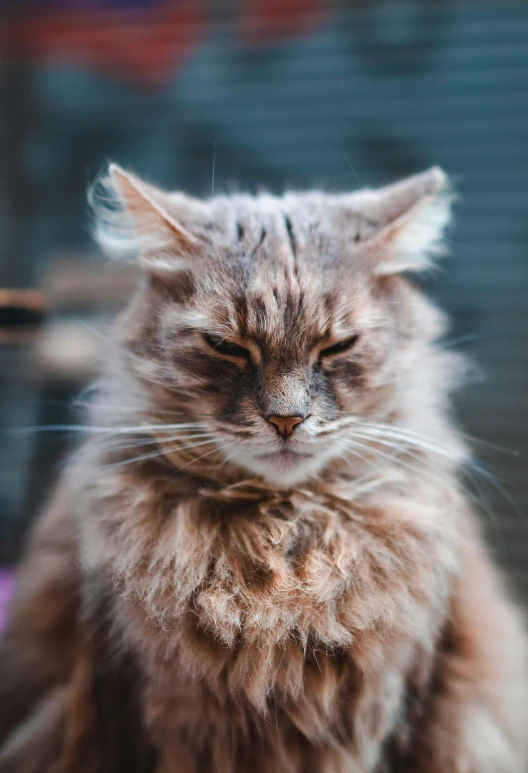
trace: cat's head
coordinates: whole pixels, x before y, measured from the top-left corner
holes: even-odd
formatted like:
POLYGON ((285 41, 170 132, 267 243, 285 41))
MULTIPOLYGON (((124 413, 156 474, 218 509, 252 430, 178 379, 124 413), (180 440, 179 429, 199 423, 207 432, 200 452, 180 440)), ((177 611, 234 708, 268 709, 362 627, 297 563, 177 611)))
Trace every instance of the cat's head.
POLYGON ((333 458, 347 456, 359 463, 362 446, 368 450, 377 426, 408 424, 409 415, 426 414, 442 396, 447 366, 433 354, 432 344, 442 327, 442 317, 401 274, 423 270, 443 248, 442 235, 449 218, 450 199, 444 174, 438 167, 382 189, 340 194, 320 192, 218 196, 203 200, 159 190, 112 164, 97 206, 97 233, 100 242, 109 253, 135 255, 142 268, 142 283, 121 324, 121 339, 128 375, 152 414, 199 427, 205 440, 192 427, 186 437, 194 437, 204 455, 218 447, 225 458, 279 486, 293 485, 322 471, 333 458))

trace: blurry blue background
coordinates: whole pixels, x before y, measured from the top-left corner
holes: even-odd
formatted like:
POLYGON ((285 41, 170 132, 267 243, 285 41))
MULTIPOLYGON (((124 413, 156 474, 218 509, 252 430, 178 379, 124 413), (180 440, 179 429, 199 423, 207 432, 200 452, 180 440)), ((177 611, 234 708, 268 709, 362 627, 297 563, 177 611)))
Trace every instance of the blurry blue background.
MULTIPOLYGON (((75 282, 85 266, 93 266, 85 189, 109 157, 163 185, 209 195, 215 154, 215 190, 320 186, 336 190, 383 183, 438 163, 454 177, 459 194, 451 254, 427 288, 454 317, 450 345, 462 347, 476 362, 481 376, 458 400, 458 414, 464 430, 515 454, 476 444, 477 455, 484 456, 499 480, 474 479, 474 494, 481 500, 494 547, 521 593, 528 593, 528 493, 525 487, 528 443, 528 3, 501 0, 348 2, 281 0, 149 2, 69 2, 0 4, 0 287, 43 287, 51 312, 46 329, 32 340, 0 345, 0 561, 16 560, 24 532, 59 468, 68 443, 68 436, 14 431, 32 425, 76 421, 71 402, 92 375, 90 364, 58 366, 48 350, 64 339, 51 336, 60 322, 74 343, 79 319, 89 331, 121 304, 119 292, 103 301, 95 280, 83 296, 75 282)), ((91 269, 105 283, 105 268, 91 269)))

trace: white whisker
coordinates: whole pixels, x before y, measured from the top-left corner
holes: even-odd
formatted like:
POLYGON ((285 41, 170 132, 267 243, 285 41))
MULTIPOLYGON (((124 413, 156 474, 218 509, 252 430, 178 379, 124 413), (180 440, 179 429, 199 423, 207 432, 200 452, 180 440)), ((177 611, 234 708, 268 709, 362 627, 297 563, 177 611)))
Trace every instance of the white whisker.
MULTIPOLYGON (((411 456, 420 464, 422 471, 427 470, 437 477, 443 472, 431 466, 426 457, 417 456, 415 452, 423 452, 443 457, 458 466, 475 491, 478 497, 478 503, 492 521, 495 519, 482 492, 481 486, 475 476, 476 473, 490 486, 496 490, 513 509, 518 515, 520 511, 518 504, 492 473, 475 460, 467 455, 460 448, 449 448, 438 443, 429 437, 418 432, 393 425, 371 422, 358 422, 353 425, 353 436, 361 438, 374 444, 380 444, 394 451, 394 456, 384 453, 370 446, 366 446, 370 451, 409 469, 416 469, 397 454, 402 454, 407 457, 411 456)), ((351 447, 352 442, 356 448, 363 446, 347 437, 344 441, 351 447)))
MULTIPOLYGON (((198 433, 190 435, 173 435, 161 438, 153 436, 139 440, 135 442, 112 442, 113 439, 106 436, 98 439, 106 444, 111 443, 107 447, 113 450, 129 450, 140 447, 156 444, 160 444, 179 441, 181 442, 191 440, 199 440, 212 437, 210 433, 198 433)), ((120 437, 116 437, 114 441, 119 441, 120 437)))
POLYGON ((216 451, 222 451, 231 446, 236 444, 239 441, 233 441, 233 442, 226 444, 222 446, 218 446, 210 451, 196 458, 191 460, 187 463, 181 467, 177 468, 178 472, 179 471, 183 470, 191 464, 196 462, 208 456, 216 451))
POLYGON ((134 463, 163 456, 180 451, 190 450, 206 444, 216 443, 215 439, 207 441, 202 441, 198 443, 185 446, 176 445, 169 448, 161 448, 156 451, 138 456, 129 459, 114 463, 113 466, 116 467, 125 466, 134 463))
POLYGON ((40 425, 24 428, 19 428, 12 431, 18 434, 22 434, 32 432, 84 432, 90 434, 111 434, 115 435, 124 434, 131 434, 152 431, 164 431, 168 430, 197 428, 202 429, 208 429, 204 423, 194 422, 170 424, 155 424, 135 425, 123 427, 119 426, 104 426, 75 424, 53 425, 40 425))

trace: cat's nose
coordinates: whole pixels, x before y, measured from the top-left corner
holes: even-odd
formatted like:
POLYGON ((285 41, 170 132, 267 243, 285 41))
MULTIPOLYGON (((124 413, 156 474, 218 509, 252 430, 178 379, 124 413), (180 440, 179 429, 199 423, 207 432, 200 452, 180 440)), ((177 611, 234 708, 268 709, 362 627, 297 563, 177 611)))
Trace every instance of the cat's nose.
POLYGON ((304 417, 298 415, 290 416, 285 416, 273 415, 266 418, 272 424, 273 424, 278 432, 284 439, 288 439, 292 434, 297 425, 301 424, 304 420, 304 417))

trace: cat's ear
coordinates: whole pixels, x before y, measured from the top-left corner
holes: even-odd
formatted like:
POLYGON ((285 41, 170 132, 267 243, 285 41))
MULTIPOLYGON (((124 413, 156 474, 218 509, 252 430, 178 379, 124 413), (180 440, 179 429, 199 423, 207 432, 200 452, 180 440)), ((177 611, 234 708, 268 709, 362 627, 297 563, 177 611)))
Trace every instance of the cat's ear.
POLYGON ((173 271, 186 266, 199 249, 198 239, 181 223, 172 211, 170 195, 144 181, 114 164, 110 164, 107 174, 99 178, 90 192, 90 202, 95 214, 95 236, 102 249, 110 255, 122 258, 137 257, 148 270, 159 271, 173 271))
POLYGON ((367 260, 375 274, 384 275, 407 271, 423 271, 431 266, 432 259, 445 253, 444 233, 451 217, 451 205, 454 198, 445 173, 437 166, 426 171, 380 189, 361 191, 351 196, 358 211, 367 221, 365 238, 356 237, 356 241, 363 241, 367 260))

